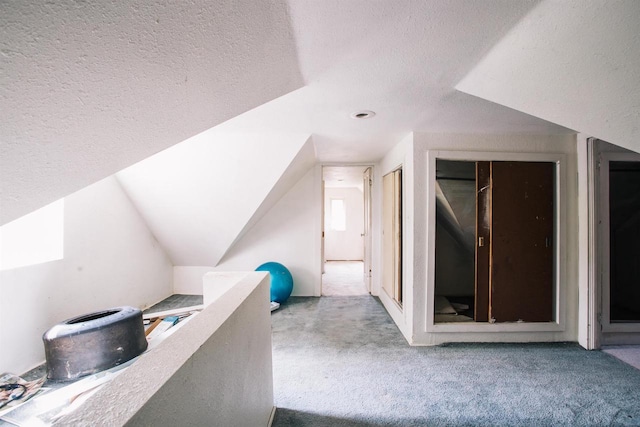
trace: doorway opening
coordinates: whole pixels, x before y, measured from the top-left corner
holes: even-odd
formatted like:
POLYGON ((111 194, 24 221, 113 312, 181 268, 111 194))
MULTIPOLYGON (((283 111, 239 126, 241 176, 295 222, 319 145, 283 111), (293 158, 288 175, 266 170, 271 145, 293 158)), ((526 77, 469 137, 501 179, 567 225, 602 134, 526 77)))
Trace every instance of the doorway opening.
POLYGON ((436 159, 435 194, 435 248, 434 323, 483 322, 487 323, 524 322, 556 322, 555 274, 556 242, 556 166, 555 162, 501 161, 477 161, 436 159))
POLYGON ((640 287, 637 282, 640 274, 640 162, 611 161, 609 165, 609 244, 610 298, 609 302, 611 323, 640 323, 640 287))
POLYGON ((325 264, 325 271, 322 276, 322 296, 348 296, 369 295, 364 285, 363 276, 363 261, 327 261, 325 264))
POLYGON ((599 173, 599 211, 597 216, 599 220, 598 252, 601 286, 601 345, 640 344, 640 288, 637 283, 640 272, 640 155, 620 149, 602 142, 601 153, 598 157, 599 173))
POLYGON ((323 171, 323 220, 322 243, 322 296, 345 296, 366 295, 370 294, 371 268, 371 206, 372 166, 324 166, 323 171))

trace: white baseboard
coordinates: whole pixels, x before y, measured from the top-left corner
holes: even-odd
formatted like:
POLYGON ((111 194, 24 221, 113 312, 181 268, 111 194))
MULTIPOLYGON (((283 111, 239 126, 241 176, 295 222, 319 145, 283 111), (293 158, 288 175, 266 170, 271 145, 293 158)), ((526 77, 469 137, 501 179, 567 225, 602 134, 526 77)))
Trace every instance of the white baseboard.
POLYGON ((274 406, 273 405, 271 412, 268 423, 268 427, 271 427, 275 417, 276 409, 278 409, 274 406))

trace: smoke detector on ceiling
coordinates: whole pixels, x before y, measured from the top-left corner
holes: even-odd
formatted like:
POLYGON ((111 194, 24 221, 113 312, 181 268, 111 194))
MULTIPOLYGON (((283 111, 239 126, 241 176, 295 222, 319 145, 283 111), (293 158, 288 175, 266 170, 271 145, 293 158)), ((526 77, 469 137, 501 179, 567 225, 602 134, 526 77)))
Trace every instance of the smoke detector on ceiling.
POLYGON ((354 119, 365 119, 373 117, 377 114, 376 113, 372 111, 368 110, 360 110, 362 111, 357 111, 351 114, 350 117, 354 119))

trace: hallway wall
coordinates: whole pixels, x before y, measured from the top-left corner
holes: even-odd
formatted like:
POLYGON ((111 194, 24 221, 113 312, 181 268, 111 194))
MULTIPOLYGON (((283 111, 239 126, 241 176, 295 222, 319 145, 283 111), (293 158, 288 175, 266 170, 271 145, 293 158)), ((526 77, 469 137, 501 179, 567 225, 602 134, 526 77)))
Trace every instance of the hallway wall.
POLYGON ((362 235, 364 228, 364 204, 363 193, 359 188, 352 187, 350 188, 326 188, 324 201, 325 211, 325 259, 328 261, 340 261, 363 260, 364 254, 364 243, 362 235), (330 224, 331 199, 340 199, 344 201, 346 216, 346 230, 334 230, 329 226, 330 224))

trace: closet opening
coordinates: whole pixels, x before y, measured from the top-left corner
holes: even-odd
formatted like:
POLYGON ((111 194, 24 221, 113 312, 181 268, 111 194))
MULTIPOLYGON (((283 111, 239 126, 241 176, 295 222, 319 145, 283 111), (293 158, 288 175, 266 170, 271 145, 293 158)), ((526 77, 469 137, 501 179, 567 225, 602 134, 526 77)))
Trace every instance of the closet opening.
POLYGON ((434 323, 482 322, 486 323, 527 322, 556 322, 555 256, 556 252, 556 162, 502 161, 479 161, 436 159, 435 188, 435 246, 434 323))
POLYGON ((640 212, 640 162, 626 161, 610 161, 609 166, 609 262, 609 284, 610 292, 609 305, 610 323, 640 323, 640 288, 637 281, 640 274, 640 212))
POLYGON ((436 232, 435 271, 435 322, 461 322, 474 320, 475 296, 475 247, 476 223, 476 162, 446 160, 436 159, 436 232))
POLYGON ((599 312, 594 313, 601 326, 599 340, 601 345, 627 345, 640 343, 640 288, 637 283, 640 272, 640 155, 597 140, 595 147, 596 155, 594 165, 597 171, 595 186, 597 190, 597 199, 595 215, 597 227, 596 251, 597 269, 595 273, 597 294, 600 299, 599 312))

